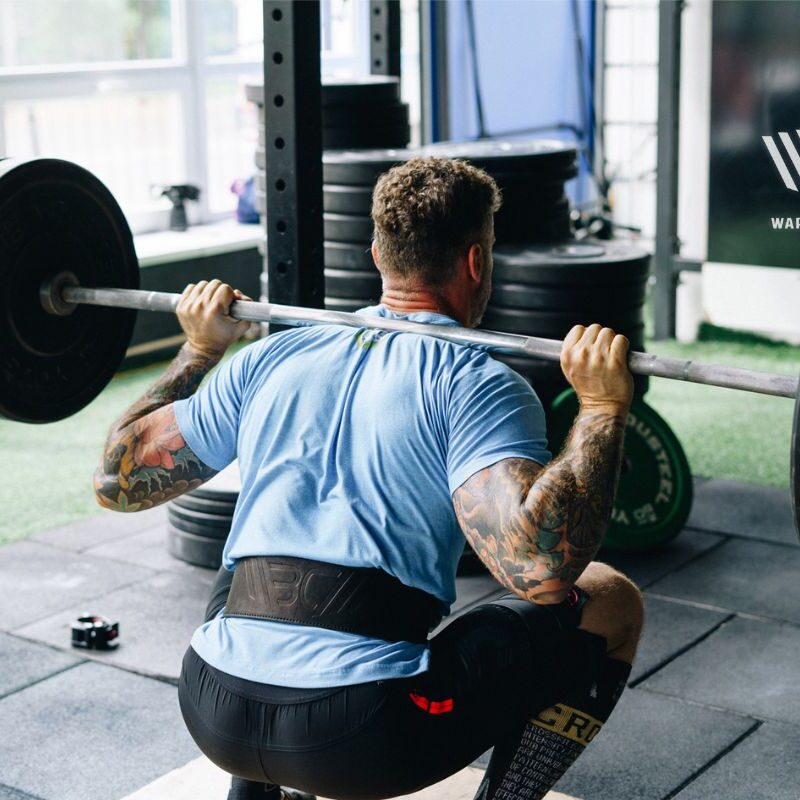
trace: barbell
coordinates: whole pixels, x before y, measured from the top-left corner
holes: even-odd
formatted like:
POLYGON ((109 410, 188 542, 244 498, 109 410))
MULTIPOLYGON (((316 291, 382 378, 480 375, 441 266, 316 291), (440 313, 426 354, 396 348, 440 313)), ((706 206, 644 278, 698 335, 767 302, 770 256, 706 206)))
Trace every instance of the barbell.
MULTIPOLYGON (((138 290, 138 266, 131 233, 121 209, 107 188, 92 174, 73 163, 53 159, 17 160, 0 161, 0 267, 3 287, 0 326, 0 414, 16 421, 43 423, 65 418, 84 407, 100 393, 120 366, 131 337, 136 310, 175 312, 180 294, 138 290)), ((229 311, 235 319, 293 326, 327 324, 418 334, 526 358, 559 360, 563 342, 542 338, 262 302, 235 301, 229 311)), ((790 455, 790 485, 796 527, 800 535, 800 399, 798 378, 639 352, 628 354, 631 373, 796 399, 790 455)))

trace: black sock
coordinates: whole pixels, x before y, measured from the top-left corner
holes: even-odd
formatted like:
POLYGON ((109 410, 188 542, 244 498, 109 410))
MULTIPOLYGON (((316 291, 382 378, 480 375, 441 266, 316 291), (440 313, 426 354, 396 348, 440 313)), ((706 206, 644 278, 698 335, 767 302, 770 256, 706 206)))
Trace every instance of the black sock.
POLYGON ((598 733, 619 699, 631 670, 631 664, 607 657, 597 680, 593 685, 566 695, 563 701, 543 711, 526 723, 522 731, 513 737, 496 745, 484 778, 474 800, 540 800, 562 776, 598 733))
POLYGON ((231 785, 227 800, 280 800, 280 787, 272 784, 265 784, 262 782, 251 781, 233 776, 231 781, 231 785))

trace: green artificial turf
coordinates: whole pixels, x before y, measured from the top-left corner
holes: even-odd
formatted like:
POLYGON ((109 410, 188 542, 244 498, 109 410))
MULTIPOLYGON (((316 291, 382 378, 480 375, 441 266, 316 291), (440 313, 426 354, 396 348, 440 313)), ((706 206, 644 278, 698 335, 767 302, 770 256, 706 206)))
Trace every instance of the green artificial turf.
MULTIPOLYGON (((101 511, 94 501, 91 482, 109 425, 162 374, 166 362, 120 373, 91 405, 67 420, 43 426, 24 425, 0 420, 0 454, 4 468, 4 479, 0 485, 0 501, 5 512, 0 519, 0 542, 13 541, 38 531, 72 522, 101 511)), ((793 403, 789 400, 653 378, 646 399, 669 422, 684 446, 694 474, 735 479, 746 482, 787 487, 793 403)), ((648 351, 659 354, 795 375, 800 374, 800 348, 704 326, 698 343, 685 346, 673 341, 649 342, 648 351)))
MULTIPOLYGON (((0 419, 0 455, 4 469, 4 479, 0 484, 0 506, 5 510, 0 519, 0 544, 23 538, 32 533, 63 525, 102 512, 95 502, 92 485, 93 474, 98 464, 108 430, 117 417, 163 374, 167 361, 119 373, 92 403, 73 416, 61 421, 44 425, 29 425, 0 419)), ((228 353, 234 352, 242 345, 235 345, 228 353)))
MULTIPOLYGON (((789 486, 789 464, 794 404, 791 400, 714 387, 685 384, 677 381, 652 379, 646 401, 661 413, 678 436, 685 450, 694 475, 735 479, 743 482, 784 487, 789 486)), ((692 344, 681 344, 673 340, 648 343, 648 351, 656 354, 722 364, 760 371, 800 375, 800 347, 770 341, 759 337, 704 325, 700 332, 700 341, 692 344)))

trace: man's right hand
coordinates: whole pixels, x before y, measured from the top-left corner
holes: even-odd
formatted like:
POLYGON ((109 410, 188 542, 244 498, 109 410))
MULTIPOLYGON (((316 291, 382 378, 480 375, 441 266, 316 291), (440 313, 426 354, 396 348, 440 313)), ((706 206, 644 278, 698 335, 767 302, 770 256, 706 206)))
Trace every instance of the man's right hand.
POLYGON ((561 365, 565 376, 576 392, 583 409, 594 410, 608 410, 614 413, 627 413, 633 396, 633 378, 627 364, 629 341, 625 336, 615 334, 612 329, 594 323, 587 328, 581 325, 574 326, 564 340, 561 353, 561 365))
POLYGON ((240 321, 230 316, 230 306, 236 300, 251 300, 239 290, 235 290, 229 285, 217 279, 209 281, 201 281, 197 284, 189 284, 183 292, 176 309, 177 316, 187 338, 187 344, 198 353, 214 360, 220 360, 229 346, 245 333, 251 323, 244 321, 240 321))

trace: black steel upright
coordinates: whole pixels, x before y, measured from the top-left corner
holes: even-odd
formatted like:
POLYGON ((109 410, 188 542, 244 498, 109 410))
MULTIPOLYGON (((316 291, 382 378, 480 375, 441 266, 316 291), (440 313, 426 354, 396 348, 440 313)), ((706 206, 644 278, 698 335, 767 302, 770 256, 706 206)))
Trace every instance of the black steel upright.
POLYGON ((656 234, 654 268, 656 282, 653 295, 655 339, 665 339, 675 335, 676 296, 676 257, 680 250, 678 235, 678 190, 681 62, 681 22, 684 0, 661 0, 659 7, 658 119, 656 215, 656 234))
POLYGON ((420 36, 421 121, 422 133, 421 140, 423 144, 449 139, 448 59, 447 15, 448 11, 446 0, 419 0, 420 36))
POLYGON ((322 188, 320 1, 264 0, 264 112, 266 175, 268 291, 269 302, 322 308, 324 298, 322 188))
POLYGON ((370 27, 370 69, 372 74, 379 75, 401 76, 401 13, 400 0, 370 0, 369 5, 370 27))

